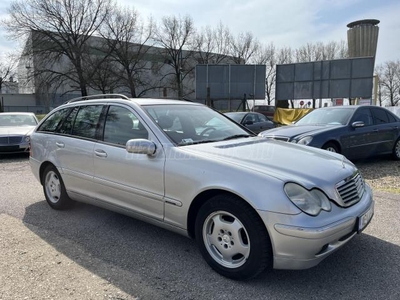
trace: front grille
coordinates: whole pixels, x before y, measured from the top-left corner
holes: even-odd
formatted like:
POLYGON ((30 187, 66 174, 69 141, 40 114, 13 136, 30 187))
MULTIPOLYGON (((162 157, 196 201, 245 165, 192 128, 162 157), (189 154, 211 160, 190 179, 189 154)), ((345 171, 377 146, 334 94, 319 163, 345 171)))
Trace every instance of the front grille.
POLYGON ((361 175, 357 172, 356 174, 342 181, 336 185, 336 189, 342 200, 345 207, 346 206, 347 207, 353 204, 358 202, 362 197, 364 192, 365 186, 364 180, 361 175))
POLYGON ((9 137, 0 137, 0 144, 5 145, 20 144, 22 139, 22 137, 20 136, 13 136, 9 137))

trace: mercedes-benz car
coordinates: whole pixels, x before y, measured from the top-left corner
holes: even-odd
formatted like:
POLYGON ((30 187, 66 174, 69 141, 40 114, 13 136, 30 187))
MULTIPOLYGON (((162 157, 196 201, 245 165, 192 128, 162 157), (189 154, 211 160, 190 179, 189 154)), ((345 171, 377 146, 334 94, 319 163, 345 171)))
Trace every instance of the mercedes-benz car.
POLYGON ((15 112, 11 112, 9 113, 0 113, 0 154, 7 154, 14 153, 29 152, 29 147, 30 135, 33 130, 38 123, 37 117, 33 113, 15 112))
POLYGON ((261 132, 275 127, 275 124, 265 116, 262 114, 255 112, 229 112, 224 114, 234 121, 244 126, 249 129, 253 132, 257 134, 261 132))
POLYGON ((343 106, 339 107, 330 107, 317 109, 309 113, 292 125, 281 127, 259 133, 262 136, 271 139, 285 141, 324 149, 333 152, 340 153, 351 159, 357 159, 386 154, 391 154, 395 160, 400 160, 400 119, 390 111, 382 107, 374 106, 343 106))
POLYGON ((160 99, 131 99, 121 95, 102 95, 73 100, 55 109, 44 118, 32 134, 30 163, 32 171, 42 186, 47 203, 54 209, 69 209, 75 201, 89 203, 140 219, 195 239, 206 262, 216 271, 224 276, 235 279, 251 278, 268 268, 285 269, 303 269, 313 267, 341 247, 366 228, 374 214, 374 203, 371 190, 354 164, 339 154, 301 145, 270 140, 255 135, 223 115, 201 104, 183 101, 160 99))

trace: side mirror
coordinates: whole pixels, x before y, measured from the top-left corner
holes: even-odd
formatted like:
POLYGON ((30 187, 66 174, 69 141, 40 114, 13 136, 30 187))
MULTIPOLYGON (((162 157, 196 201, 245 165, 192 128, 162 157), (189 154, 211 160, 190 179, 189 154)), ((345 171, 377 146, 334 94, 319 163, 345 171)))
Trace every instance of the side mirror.
POLYGON ((247 121, 246 122, 245 120, 244 125, 252 125, 253 123, 253 121, 249 120, 247 121))
POLYGON ((157 148, 155 143, 146 139, 132 139, 127 141, 126 146, 126 151, 129 153, 152 155, 156 154, 155 153, 157 148))
POLYGON ((353 122, 352 125, 353 128, 364 127, 365 125, 363 121, 355 121, 357 122, 353 122))

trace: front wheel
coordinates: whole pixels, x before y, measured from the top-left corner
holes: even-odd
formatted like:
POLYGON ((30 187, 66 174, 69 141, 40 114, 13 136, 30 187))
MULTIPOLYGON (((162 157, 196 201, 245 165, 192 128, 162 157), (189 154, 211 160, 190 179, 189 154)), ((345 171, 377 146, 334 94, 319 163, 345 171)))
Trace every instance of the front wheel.
POLYGON ((400 160, 400 138, 398 138, 394 146, 392 155, 395 160, 400 160))
POLYGON ((329 142, 325 144, 322 148, 322 149, 332 152, 336 153, 340 153, 339 149, 338 149, 337 145, 331 142, 329 142))
POLYGON ((53 209, 60 210, 68 208, 72 205, 73 201, 68 196, 61 176, 58 171, 52 164, 46 167, 43 173, 43 178, 42 183, 45 196, 47 202, 53 209))
POLYGON ((235 196, 227 195, 216 195, 208 201, 200 208, 196 221, 195 227, 196 239, 202 254, 207 263, 217 272, 226 277, 234 279, 249 279, 259 274, 272 263, 272 249, 269 237, 265 226, 256 212, 243 201, 235 196))

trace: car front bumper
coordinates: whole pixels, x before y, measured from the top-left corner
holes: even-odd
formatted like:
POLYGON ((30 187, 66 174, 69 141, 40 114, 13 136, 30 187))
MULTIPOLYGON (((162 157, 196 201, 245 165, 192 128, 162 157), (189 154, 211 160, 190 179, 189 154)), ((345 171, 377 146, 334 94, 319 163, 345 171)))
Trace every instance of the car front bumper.
POLYGON ((15 144, 13 145, 7 144, 5 145, 1 144, 0 147, 0 154, 4 154, 19 153, 28 153, 29 151, 29 144, 28 142, 26 143, 15 144))
POLYGON ((361 232, 367 226, 373 215, 374 207, 372 192, 368 185, 364 185, 366 186, 364 194, 361 200, 352 206, 347 208, 341 208, 332 203, 332 210, 329 212, 322 212, 314 218, 303 213, 296 215, 287 215, 264 211, 259 212, 268 229, 274 253, 273 264, 275 269, 306 269, 315 266, 328 256, 352 239, 356 234, 361 232), (363 223, 362 229, 359 223, 363 223))

